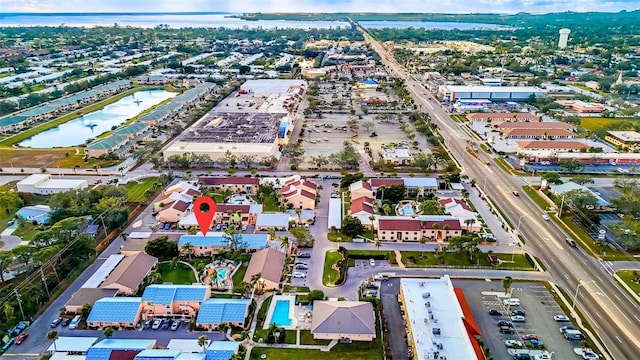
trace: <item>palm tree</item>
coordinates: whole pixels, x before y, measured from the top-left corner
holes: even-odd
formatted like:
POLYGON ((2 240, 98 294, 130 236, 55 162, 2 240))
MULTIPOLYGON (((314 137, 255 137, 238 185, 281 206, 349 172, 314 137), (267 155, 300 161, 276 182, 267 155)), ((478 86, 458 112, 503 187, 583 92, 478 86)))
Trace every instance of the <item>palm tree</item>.
POLYGON ((509 288, 511 287, 513 280, 511 276, 505 276, 502 280, 501 282, 503 287, 505 291, 505 294, 509 293, 509 288))
POLYGON ((421 257, 424 258, 424 245, 426 244, 427 240, 428 239, 424 236, 422 236, 419 240, 419 242, 422 246, 422 252, 421 257))
POLYGON ((384 199, 384 195, 385 187, 386 186, 382 185, 378 187, 377 192, 381 192, 381 196, 380 201, 382 202, 384 199))
POLYGON ((218 286, 218 273, 216 269, 214 268, 211 273, 210 275, 210 279, 212 283, 215 282, 217 288, 218 286))
POLYGON ((382 247, 381 241, 379 239, 375 239, 374 241, 374 245, 379 252, 381 245, 382 247))
POLYGON ((267 232, 268 232, 269 239, 272 240, 276 238, 276 229, 274 227, 270 227, 267 232))
POLYGON ((189 260, 191 260, 192 251, 194 247, 193 246, 191 243, 187 242, 186 243, 185 242, 181 248, 181 251, 189 255, 189 260))
POLYGON ((207 335, 202 335, 198 337, 198 345, 202 347, 204 354, 206 351, 206 347, 208 340, 206 336, 207 335))
POLYGON ((371 221, 371 228, 374 233, 375 233, 375 231, 374 222, 376 218, 373 214, 371 215, 370 215, 368 219, 371 221))
POLYGON ((284 235, 283 235, 279 237, 280 242, 280 246, 281 248, 285 248, 286 250, 287 255, 290 255, 290 251, 291 243, 289 240, 288 236, 284 235))
POLYGON ((58 332, 55 330, 51 330, 46 335, 48 340, 53 340, 54 352, 57 351, 56 346, 56 341, 58 338, 58 332))
POLYGON ((464 223, 467 227, 467 231, 470 231, 470 226, 476 221, 472 218, 469 218, 464 220, 464 223))
POLYGON ((104 329, 104 334, 107 339, 108 339, 113 335, 114 331, 114 329, 110 326, 104 329))

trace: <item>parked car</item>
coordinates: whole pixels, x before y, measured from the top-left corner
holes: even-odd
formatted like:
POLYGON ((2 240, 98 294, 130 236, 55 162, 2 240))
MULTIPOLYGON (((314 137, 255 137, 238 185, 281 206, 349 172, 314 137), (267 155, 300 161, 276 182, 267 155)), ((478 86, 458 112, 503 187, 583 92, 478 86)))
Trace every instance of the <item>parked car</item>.
POLYGON ((549 354, 543 353, 545 354, 540 354, 534 355, 534 360, 551 360, 551 356, 549 354))
POLYGON ((525 344, 526 347, 530 347, 534 349, 539 349, 544 344, 542 341, 534 339, 528 340, 525 344))
POLYGON ((59 317, 55 319, 51 322, 51 325, 50 323, 51 328, 55 328, 56 327, 62 322, 62 318, 59 317))
POLYGON ((525 353, 518 353, 513 355, 513 360, 531 360, 531 358, 529 354, 525 353))
POLYGON ((171 329, 172 331, 176 331, 179 327, 181 323, 181 321, 179 320, 174 320, 171 325, 171 329))
POLYGON ((247 231, 247 226, 246 225, 242 225, 241 229, 243 230, 241 231, 247 231))
POLYGON ((496 309, 490 309, 489 311, 489 315, 496 316, 500 316, 501 314, 501 312, 496 309))
POLYGON ((505 334, 514 334, 515 332, 514 328, 513 327, 505 326, 501 326, 500 329, 500 333, 505 334))
POLYGON ((157 319, 153 322, 152 329, 155 330, 159 329, 162 323, 162 320, 158 319, 157 319))
POLYGON ((377 295, 377 290, 369 289, 371 290, 367 290, 363 295, 365 297, 376 297, 377 295))
POLYGON ((145 320, 147 321, 144 321, 143 325, 143 329, 147 329, 151 327, 151 321, 149 320, 145 320))
POLYGON ((523 343, 521 341, 517 340, 505 340, 505 346, 508 348, 521 348, 523 347, 523 343))
POLYGON ((378 289, 379 287, 376 283, 370 282, 369 282, 364 286, 368 289, 378 289))
POLYGON ((516 309, 516 310, 511 311, 511 316, 526 316, 526 315, 525 311, 520 309, 516 309))
POLYGON ((510 322, 505 320, 501 320, 499 321, 498 322, 498 326, 504 326, 513 327, 513 326, 512 322, 510 322))
POLYGON ((571 320, 565 315, 554 315, 553 318, 556 322, 568 322, 571 320))
POLYGON ((300 272, 296 271, 292 273, 292 277, 295 278, 305 278, 306 276, 306 274, 302 272, 300 272))
POLYGON ((374 259, 369 259, 369 265, 373 267, 374 265, 375 267, 376 263, 374 259))
POLYGON ((217 224, 215 227, 215 228, 216 231, 220 231, 222 229, 222 225, 221 224, 217 224))
POLYGON ((19 345, 29 336, 28 333, 22 333, 15 338, 14 343, 17 345, 19 345))
POLYGON ((511 319, 512 322, 526 322, 526 317, 521 315, 515 315, 517 316, 512 316, 511 319))
POLYGON ((520 300, 517 298, 509 298, 503 300, 503 305, 506 306, 520 306, 520 300))
POLYGON ((538 340, 538 338, 537 334, 531 333, 530 334, 526 334, 522 335, 522 340, 538 340))
POLYGON ((599 355, 589 350, 586 350, 582 352, 582 359, 589 360, 597 360, 601 357, 599 355))
POLYGON ((384 281, 388 280, 388 276, 383 274, 377 274, 373 276, 374 280, 383 281, 384 281))
POLYGON ((168 320, 163 320, 162 322, 161 329, 165 330, 169 329, 170 325, 170 321, 168 320))
POLYGON ((300 258, 310 258, 310 254, 308 253, 298 253, 297 257, 300 258))
POLYGON ((308 265, 304 264, 297 264, 296 266, 295 264, 295 269, 298 270, 308 270, 308 265))
POLYGON ((60 325, 63 327, 65 327, 69 325, 70 321, 71 320, 67 318, 63 318, 60 325))

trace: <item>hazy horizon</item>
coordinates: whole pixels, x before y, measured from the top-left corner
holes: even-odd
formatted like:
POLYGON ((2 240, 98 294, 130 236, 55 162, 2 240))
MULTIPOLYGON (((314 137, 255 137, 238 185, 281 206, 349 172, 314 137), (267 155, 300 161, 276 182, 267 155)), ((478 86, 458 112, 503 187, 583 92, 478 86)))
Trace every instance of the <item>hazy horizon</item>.
POLYGON ((220 0, 213 2, 206 0, 187 0, 179 2, 168 0, 140 0, 136 1, 124 0, 94 1, 89 2, 82 0, 1 0, 0 5, 0 13, 34 13, 38 14, 53 13, 186 13, 199 12, 240 13, 262 12, 267 13, 328 13, 347 12, 358 13, 365 9, 367 13, 404 13, 483 14, 497 13, 512 14, 523 12, 533 13, 574 12, 614 12, 640 10, 639 0, 582 0, 570 2, 566 0, 477 0, 472 3, 450 0, 429 1, 421 0, 377 0, 374 12, 370 0, 220 0))

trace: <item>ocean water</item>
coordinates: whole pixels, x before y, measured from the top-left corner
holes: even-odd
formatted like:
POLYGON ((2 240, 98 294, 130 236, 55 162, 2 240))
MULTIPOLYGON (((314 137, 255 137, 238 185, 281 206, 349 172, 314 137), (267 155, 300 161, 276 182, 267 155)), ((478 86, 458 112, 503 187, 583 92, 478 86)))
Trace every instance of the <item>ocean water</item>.
POLYGON ((365 28, 396 28, 400 29, 411 28, 424 28, 428 30, 436 29, 447 30, 459 29, 462 30, 476 30, 480 29, 487 30, 512 30, 512 27, 494 24, 482 23, 454 22, 437 22, 401 21, 360 21, 359 24, 365 28))

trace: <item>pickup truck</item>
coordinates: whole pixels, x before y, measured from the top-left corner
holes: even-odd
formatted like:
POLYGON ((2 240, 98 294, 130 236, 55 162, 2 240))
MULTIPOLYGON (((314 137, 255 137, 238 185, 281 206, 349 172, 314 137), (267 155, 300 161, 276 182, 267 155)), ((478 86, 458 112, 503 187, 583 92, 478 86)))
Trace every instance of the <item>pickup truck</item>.
POLYGON ((380 281, 384 281, 388 280, 388 276, 384 274, 377 274, 373 276, 373 279, 376 280, 380 281))

